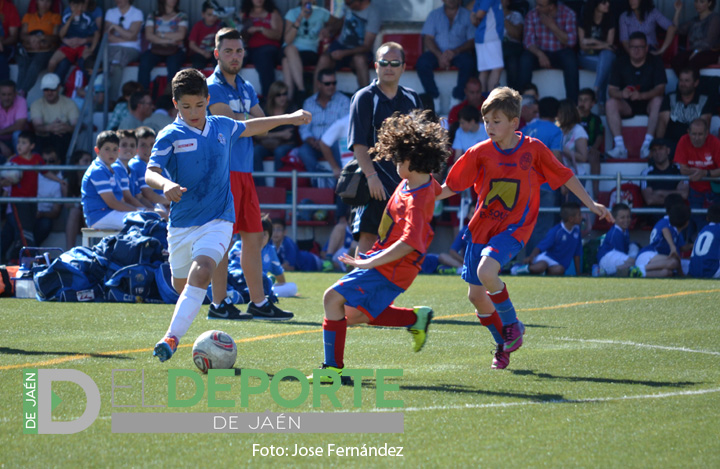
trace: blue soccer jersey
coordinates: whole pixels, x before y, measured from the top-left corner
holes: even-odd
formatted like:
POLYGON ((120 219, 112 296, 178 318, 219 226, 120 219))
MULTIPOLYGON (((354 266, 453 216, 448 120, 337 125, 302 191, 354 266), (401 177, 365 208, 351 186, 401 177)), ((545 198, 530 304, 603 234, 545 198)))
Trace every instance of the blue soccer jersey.
POLYGON ((677 249, 685 244, 683 236, 678 231, 675 227, 670 224, 668 215, 667 215, 655 224, 650 236, 650 242, 647 246, 640 250, 640 254, 644 252, 653 251, 657 252, 658 254, 669 255, 670 253, 670 247, 662 233, 663 228, 668 228, 671 233, 671 238, 677 249))
POLYGON ((122 200, 123 196, 121 184, 116 175, 99 157, 96 157, 84 174, 81 185, 81 196, 83 211, 87 226, 92 226, 104 217, 112 210, 101 197, 101 193, 112 193, 117 200, 122 200))
POLYGON ((486 15, 477 26, 475 34, 475 43, 482 44, 497 41, 502 41, 504 34, 504 16, 500 0, 477 0, 474 5, 473 12, 485 11, 486 15))
MULTIPOLYGON (((145 174, 147 167, 147 163, 138 156, 137 155, 131 159, 128 164, 130 171, 131 187, 133 178, 138 191, 140 193, 143 187, 149 187, 145 180, 145 174)), ((165 178, 172 180, 171 176, 166 169, 163 169, 162 174, 165 178)), ((164 195, 161 189, 151 189, 159 195, 164 195)))
POLYGON ((130 184, 130 180, 128 172, 124 165, 118 160, 112 164, 112 168, 120 185, 122 191, 128 190, 127 191, 131 192, 130 184))
POLYGON ((624 231, 617 225, 613 225, 606 235, 601 245, 598 250, 597 257, 598 262, 608 253, 614 250, 628 254, 630 243, 629 231, 624 231))
POLYGON ((690 262, 689 275, 693 277, 704 278, 720 278, 720 224, 716 223, 709 223, 700 231, 694 245, 690 262))
POLYGON ((245 124, 222 116, 208 116, 202 131, 187 124, 179 117, 159 133, 154 144, 148 166, 167 170, 172 181, 187 189, 180 201, 171 203, 169 226, 174 227, 201 226, 213 220, 218 219, 234 222, 235 214, 229 176, 230 153, 234 142, 245 131, 245 124))
MULTIPOLYGON (((273 243, 268 243, 261 249, 262 269, 263 275, 267 275, 269 273, 275 275, 281 275, 285 273, 273 243)), ((233 245, 230 250, 228 255, 229 259, 229 270, 242 270, 241 263, 242 240, 238 240, 233 245)))
POLYGON ((538 249, 560 264, 567 270, 570 266, 575 256, 581 256, 582 250, 582 240, 580 234, 580 227, 577 225, 570 230, 566 229, 562 222, 549 230, 545 237, 537 246, 538 249))
MULTIPOLYGON (((231 86, 224 77, 218 65, 213 74, 207 80, 210 97, 208 112, 211 105, 218 103, 226 103, 234 113, 249 115, 251 108, 258 104, 258 97, 252 85, 244 80, 238 75, 236 76, 235 87, 231 86)), ((233 144, 230 163, 230 171, 250 173, 253 171, 253 142, 251 137, 241 139, 233 144)))

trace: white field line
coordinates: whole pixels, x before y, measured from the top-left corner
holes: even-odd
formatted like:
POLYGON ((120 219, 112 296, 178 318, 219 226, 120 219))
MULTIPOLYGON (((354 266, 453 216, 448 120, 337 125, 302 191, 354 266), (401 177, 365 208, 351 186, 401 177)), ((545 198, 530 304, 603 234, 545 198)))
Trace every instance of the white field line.
POLYGON ((677 351, 720 356, 720 352, 704 350, 698 350, 681 347, 676 347, 657 345, 638 343, 626 341, 605 340, 593 339, 580 339, 564 337, 556 339, 558 340, 604 344, 632 346, 642 348, 649 348, 672 351, 677 351))

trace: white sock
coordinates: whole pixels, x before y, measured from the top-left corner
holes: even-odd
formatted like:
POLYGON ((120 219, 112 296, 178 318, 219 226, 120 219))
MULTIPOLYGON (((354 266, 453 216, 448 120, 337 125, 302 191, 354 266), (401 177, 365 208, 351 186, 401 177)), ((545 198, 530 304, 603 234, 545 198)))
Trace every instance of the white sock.
POLYGON ((166 335, 173 335, 179 339, 185 335, 195 317, 199 311, 206 294, 207 290, 186 284, 185 288, 180 295, 176 305, 172 320, 166 335))
POLYGON ((646 133, 644 141, 643 146, 649 146, 649 145, 652 141, 654 137, 651 135, 646 133))
POLYGON ((266 297, 264 300, 259 303, 257 303, 253 301, 253 304, 255 304, 255 306, 260 307, 264 306, 268 301, 266 297))
POLYGON ((617 148, 625 148, 625 145, 624 140, 622 136, 616 136, 618 137, 614 137, 614 141, 616 149, 617 148))

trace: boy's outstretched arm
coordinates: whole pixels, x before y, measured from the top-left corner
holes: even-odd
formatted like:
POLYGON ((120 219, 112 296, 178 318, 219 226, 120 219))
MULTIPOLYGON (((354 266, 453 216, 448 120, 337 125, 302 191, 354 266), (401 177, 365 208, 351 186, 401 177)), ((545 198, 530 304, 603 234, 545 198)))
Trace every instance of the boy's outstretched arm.
POLYGON ((442 186, 442 190, 440 194, 436 196, 435 200, 443 200, 456 194, 456 192, 449 188, 445 182, 442 186))
POLYGON ((402 258, 416 250, 412 247, 400 240, 393 243, 390 247, 379 254, 365 259, 359 258, 354 258, 346 254, 338 258, 342 262, 355 268, 368 269, 377 267, 402 258))
POLYGON ((291 114, 286 114, 278 116, 264 117, 245 121, 246 129, 240 136, 243 137, 249 137, 265 133, 281 125, 293 125, 298 126, 310 123, 312 120, 312 115, 307 111, 303 110, 299 110, 291 114))
POLYGON ((586 207, 587 207, 600 218, 605 220, 611 223, 615 222, 614 218, 605 206, 594 201, 592 199, 586 191, 584 187, 574 174, 564 185, 579 198, 586 207))
POLYGON ((187 188, 183 187, 176 183, 164 177, 161 173, 161 169, 157 167, 148 167, 145 174, 145 181, 151 188, 163 190, 164 196, 172 202, 179 202, 183 193, 187 191, 187 188))

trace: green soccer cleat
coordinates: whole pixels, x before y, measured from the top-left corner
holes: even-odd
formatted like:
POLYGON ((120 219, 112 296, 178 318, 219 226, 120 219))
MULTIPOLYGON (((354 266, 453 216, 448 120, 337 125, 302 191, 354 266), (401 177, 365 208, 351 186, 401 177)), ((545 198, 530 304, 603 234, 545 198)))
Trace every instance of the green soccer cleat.
MULTIPOLYGON (((342 377, 343 368, 339 368, 330 366, 323 364, 321 368, 324 369, 328 369, 336 372, 340 376, 340 380, 342 384, 344 384, 343 375, 342 377)), ((332 376, 321 375, 319 378, 321 384, 333 384, 334 381, 332 376)), ((307 379, 310 384, 312 384, 314 380, 314 375, 312 374, 307 376, 307 379)))
POLYGON ((416 322, 407 329, 413 336, 414 344, 413 348, 415 352, 419 352, 423 347, 426 342, 429 325, 433 317, 433 311, 430 307, 424 306, 417 306, 413 308, 417 317, 416 322))

